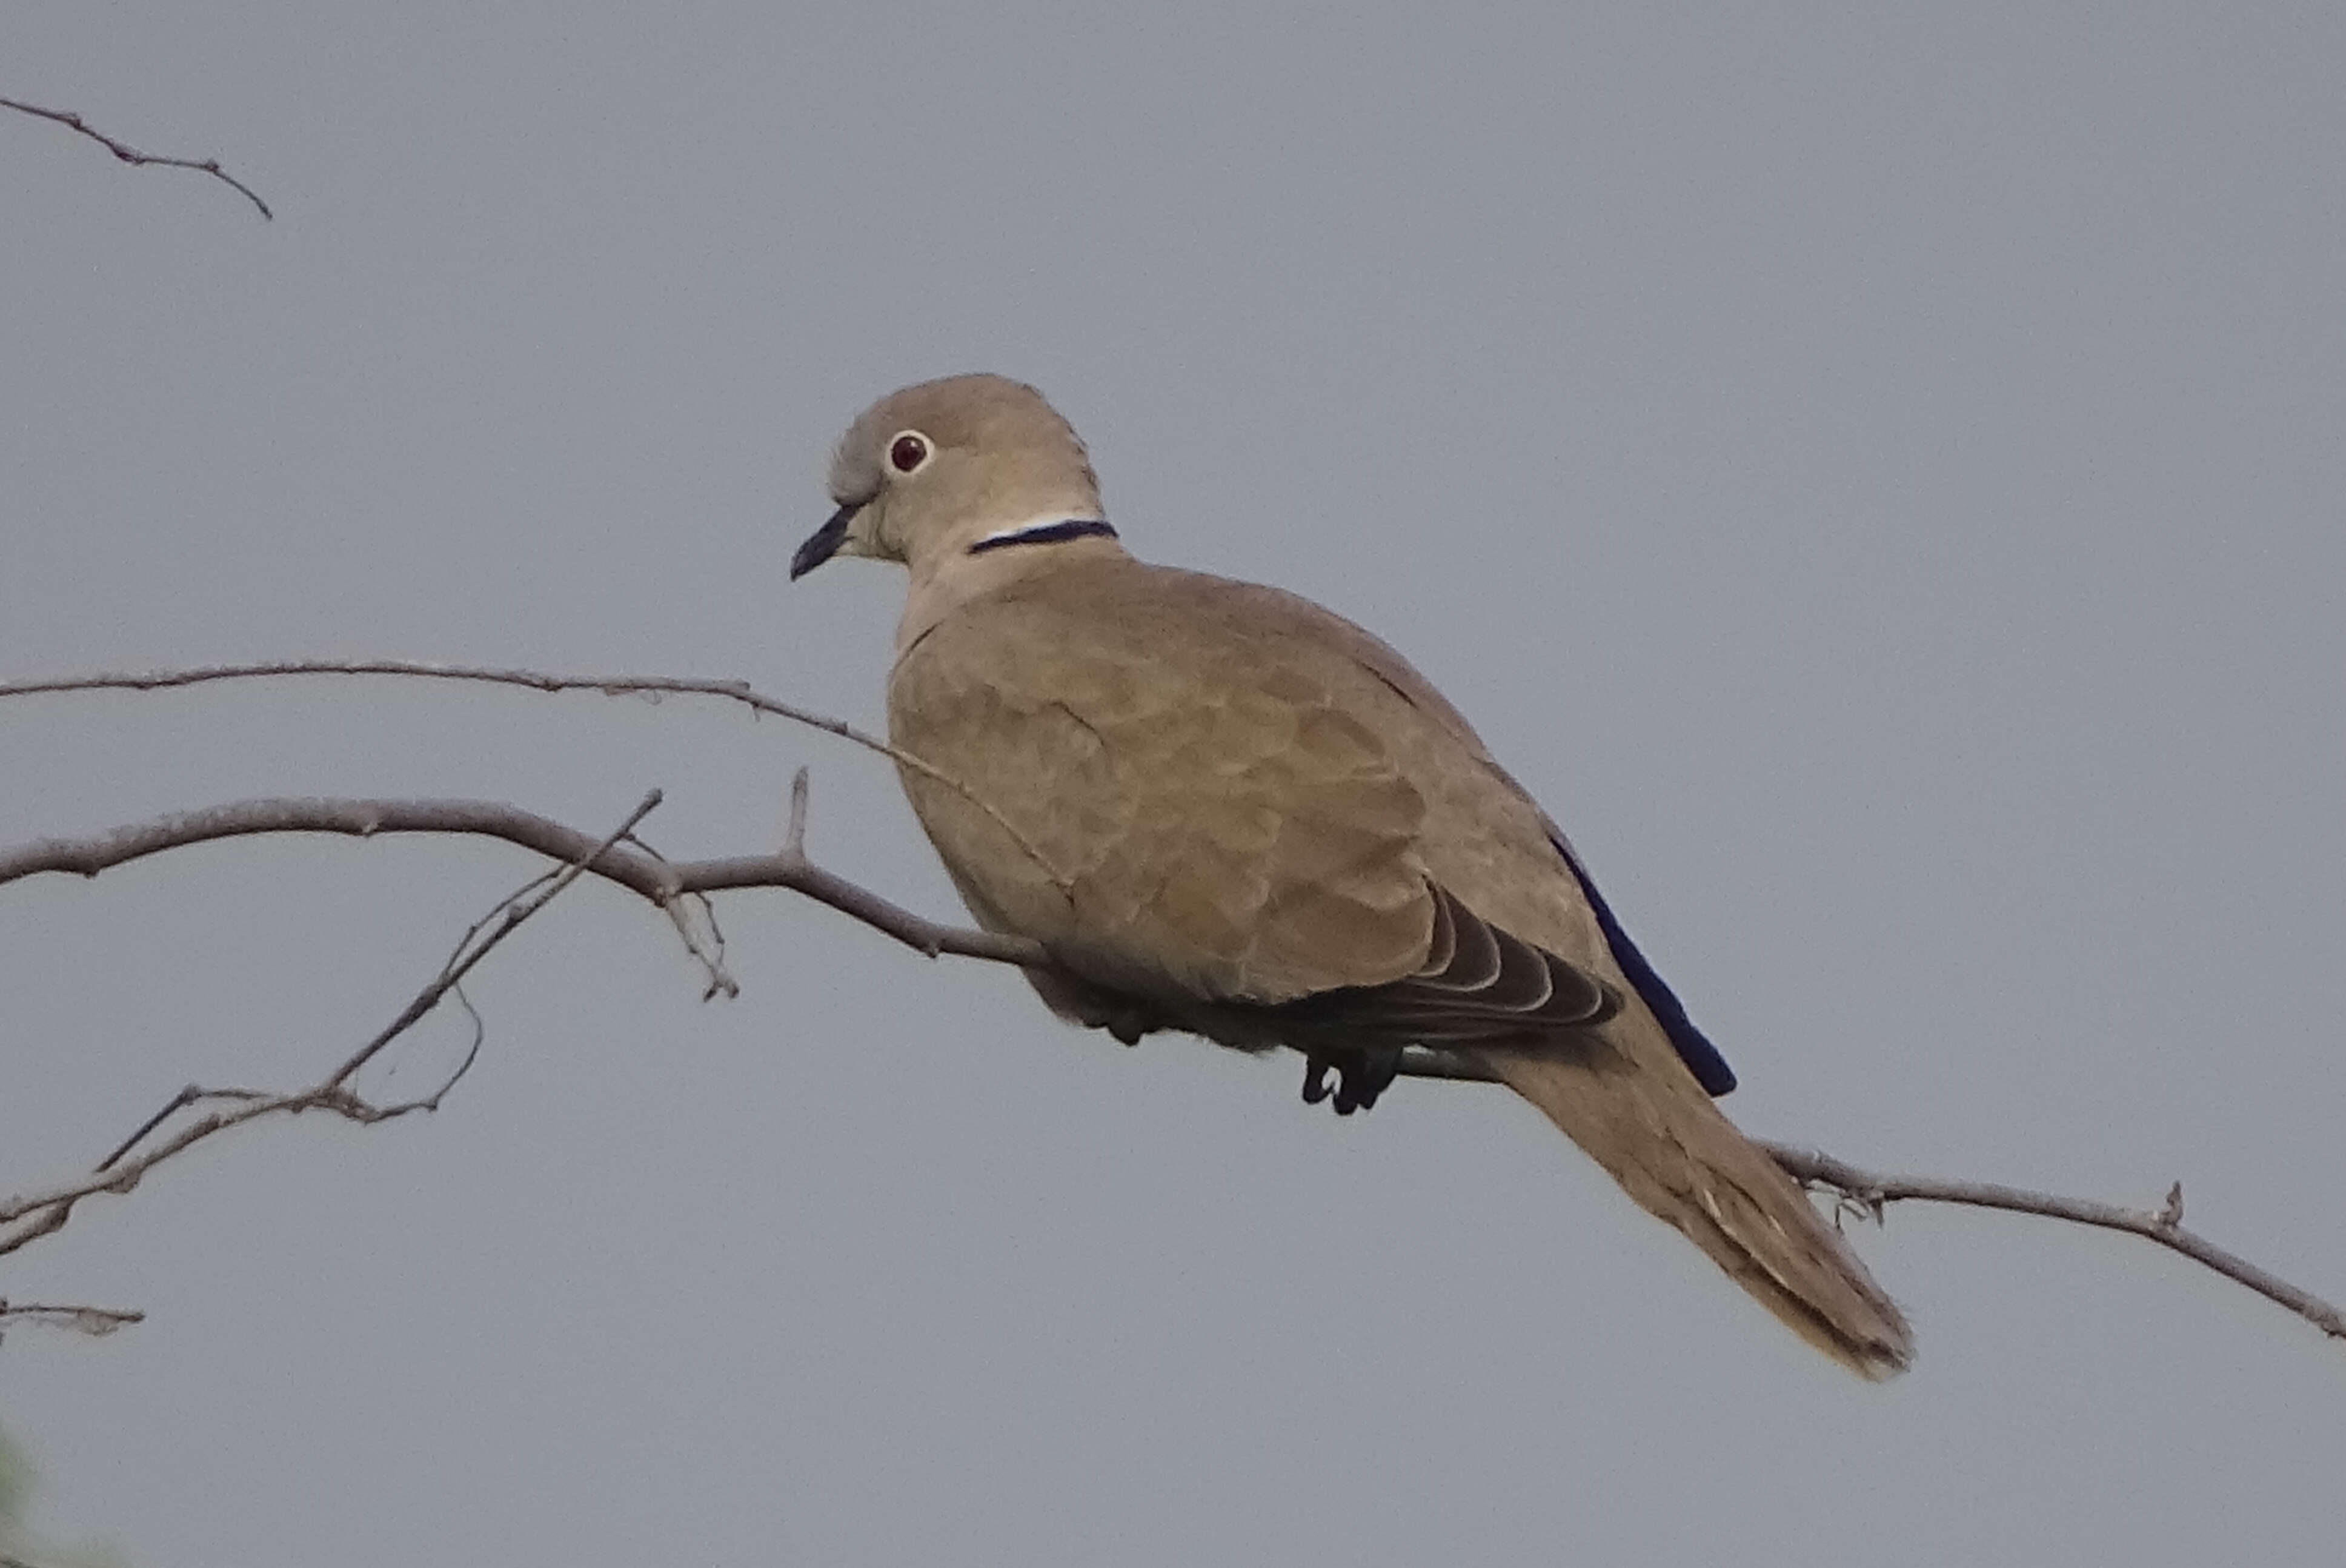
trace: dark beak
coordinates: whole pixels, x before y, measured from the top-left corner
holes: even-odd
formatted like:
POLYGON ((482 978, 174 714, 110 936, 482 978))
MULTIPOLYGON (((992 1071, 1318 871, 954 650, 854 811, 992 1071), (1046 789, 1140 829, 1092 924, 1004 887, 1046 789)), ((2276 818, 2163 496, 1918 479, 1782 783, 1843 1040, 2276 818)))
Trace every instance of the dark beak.
POLYGON ((849 523, 860 507, 855 504, 842 505, 823 525, 800 545, 791 558, 789 575, 793 582, 831 557, 846 539, 849 523))

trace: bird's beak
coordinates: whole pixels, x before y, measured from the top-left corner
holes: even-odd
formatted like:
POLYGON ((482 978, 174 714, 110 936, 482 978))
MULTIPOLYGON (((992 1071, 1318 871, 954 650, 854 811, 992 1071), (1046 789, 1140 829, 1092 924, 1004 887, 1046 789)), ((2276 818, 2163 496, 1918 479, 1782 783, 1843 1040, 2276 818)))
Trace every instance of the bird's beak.
POLYGON ((794 581, 819 566, 837 553, 847 538, 849 524, 860 507, 855 504, 844 504, 819 529, 800 545, 791 558, 789 575, 794 581))

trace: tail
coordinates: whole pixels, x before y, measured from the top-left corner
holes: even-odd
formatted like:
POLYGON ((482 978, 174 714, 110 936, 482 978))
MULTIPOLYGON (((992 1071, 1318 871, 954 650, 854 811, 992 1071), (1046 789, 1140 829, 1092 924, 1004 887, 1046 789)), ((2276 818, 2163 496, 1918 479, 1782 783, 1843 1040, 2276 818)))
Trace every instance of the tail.
POLYGON ((1880 1381, 1905 1369, 1912 1356, 1912 1333, 1902 1314, 1795 1183, 1723 1115, 1659 1037, 1658 1026, 1633 1013, 1617 1017, 1601 1033, 1578 1033, 1569 1046, 1479 1051, 1499 1079, 1533 1105, 1600 1164, 1642 1207, 1678 1229, 1797 1335, 1862 1377, 1880 1381), (1643 1027, 1653 1027, 1659 1053, 1639 1049, 1643 1027))

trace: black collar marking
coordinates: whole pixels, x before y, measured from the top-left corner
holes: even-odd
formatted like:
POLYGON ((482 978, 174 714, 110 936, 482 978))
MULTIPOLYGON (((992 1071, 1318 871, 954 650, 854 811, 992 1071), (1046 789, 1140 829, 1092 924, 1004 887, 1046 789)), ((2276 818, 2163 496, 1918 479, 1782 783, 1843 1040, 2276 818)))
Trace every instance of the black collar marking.
POLYGON ((969 546, 966 554, 973 555, 1008 546, 1054 543, 1086 536, 1117 537, 1116 530, 1102 519, 1071 519, 984 537, 969 546))

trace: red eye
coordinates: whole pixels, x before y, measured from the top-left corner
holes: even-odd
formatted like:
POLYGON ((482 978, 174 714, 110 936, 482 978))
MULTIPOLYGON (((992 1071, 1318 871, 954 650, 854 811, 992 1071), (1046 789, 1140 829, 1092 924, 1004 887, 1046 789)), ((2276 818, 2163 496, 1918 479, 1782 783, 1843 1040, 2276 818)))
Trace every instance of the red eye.
POLYGON ((897 473, 909 474, 920 467, 930 455, 930 443, 922 436, 912 432, 898 434, 892 442, 889 450, 889 461, 897 473))

